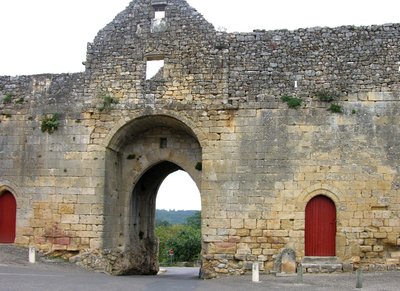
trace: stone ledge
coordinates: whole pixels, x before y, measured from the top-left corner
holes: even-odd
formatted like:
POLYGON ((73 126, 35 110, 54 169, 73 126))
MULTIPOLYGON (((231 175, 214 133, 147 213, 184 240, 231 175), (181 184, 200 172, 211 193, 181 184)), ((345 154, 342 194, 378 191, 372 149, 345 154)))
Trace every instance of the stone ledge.
POLYGON ((338 261, 337 257, 304 257, 302 262, 301 265, 305 273, 324 273, 343 272, 343 264, 338 262, 338 261))

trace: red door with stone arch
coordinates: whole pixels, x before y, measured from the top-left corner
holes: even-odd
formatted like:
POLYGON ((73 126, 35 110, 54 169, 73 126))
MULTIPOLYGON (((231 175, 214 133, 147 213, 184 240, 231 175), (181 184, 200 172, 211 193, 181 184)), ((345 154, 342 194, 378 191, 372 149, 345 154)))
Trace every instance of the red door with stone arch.
POLYGON ((14 243, 16 232, 16 201, 14 197, 10 192, 7 191, 0 194, 0 243, 14 243))
POLYGON ((306 206, 305 217, 305 256, 335 256, 336 252, 336 208, 334 203, 330 198, 320 195, 311 199, 306 206))

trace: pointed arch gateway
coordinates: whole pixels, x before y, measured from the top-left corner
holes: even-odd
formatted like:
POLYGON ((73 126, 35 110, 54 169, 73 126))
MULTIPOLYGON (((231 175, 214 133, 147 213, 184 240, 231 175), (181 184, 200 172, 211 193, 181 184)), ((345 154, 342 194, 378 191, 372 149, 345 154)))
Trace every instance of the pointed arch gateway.
POLYGON ((13 194, 8 191, 4 191, 6 192, 0 193, 0 243, 14 243, 16 235, 16 200, 13 194))
POLYGON ((336 256, 336 207, 333 201, 328 197, 323 195, 319 195, 314 197, 307 203, 305 211, 305 256, 336 256))
POLYGON ((134 119, 120 128, 111 139, 106 151, 105 177, 103 249, 123 249, 124 260, 118 264, 117 269, 109 271, 115 274, 157 274, 159 268, 158 261, 158 241, 154 233, 155 225, 155 212, 157 192, 164 179, 170 174, 178 170, 184 170, 190 175, 200 190, 201 172, 195 166, 202 161, 202 151, 201 146, 195 134, 186 124, 174 117, 163 115, 152 115, 134 119))

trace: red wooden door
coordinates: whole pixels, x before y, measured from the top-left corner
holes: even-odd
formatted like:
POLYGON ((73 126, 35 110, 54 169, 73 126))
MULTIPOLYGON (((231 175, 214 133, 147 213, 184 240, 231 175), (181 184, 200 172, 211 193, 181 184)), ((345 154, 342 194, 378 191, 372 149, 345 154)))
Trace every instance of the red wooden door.
POLYGON ((16 201, 13 195, 9 192, 5 192, 2 194, 0 194, 0 243, 14 243, 15 238, 16 220, 16 201))
POLYGON ((331 199, 325 196, 320 195, 313 198, 307 203, 305 214, 305 256, 335 256, 336 243, 336 209, 335 205, 331 199))

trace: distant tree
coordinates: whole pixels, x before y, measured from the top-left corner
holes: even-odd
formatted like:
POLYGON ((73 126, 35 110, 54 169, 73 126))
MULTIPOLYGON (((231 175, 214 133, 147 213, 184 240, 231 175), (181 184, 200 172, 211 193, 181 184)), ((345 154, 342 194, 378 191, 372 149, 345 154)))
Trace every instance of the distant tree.
POLYGON ((185 226, 182 230, 178 232, 176 236, 171 238, 167 243, 170 248, 174 250, 175 260, 178 261, 194 261, 198 259, 201 251, 201 233, 199 229, 196 229, 189 226, 185 226))
POLYGON ((170 263, 169 250, 174 249, 174 261, 194 261, 199 258, 201 250, 201 215, 200 211, 196 211, 193 215, 187 218, 185 224, 172 225, 161 220, 156 228, 156 235, 159 239, 159 260, 161 264, 165 264, 170 263))
POLYGON ((187 225, 195 229, 201 229, 201 213, 202 212, 198 211, 191 216, 186 219, 186 225, 187 225))
POLYGON ((165 264, 169 262, 169 251, 171 248, 169 241, 175 237, 177 237, 179 232, 185 227, 182 225, 169 225, 167 226, 158 226, 155 231, 157 238, 158 236, 159 242, 159 261, 161 264, 165 264))
POLYGON ((163 226, 171 226, 171 223, 167 222, 169 221, 161 220, 156 220, 156 227, 163 226))
POLYGON ((191 210, 163 210, 157 209, 156 212, 156 220, 164 221, 168 221, 171 224, 183 224, 185 223, 187 218, 199 211, 191 210))

